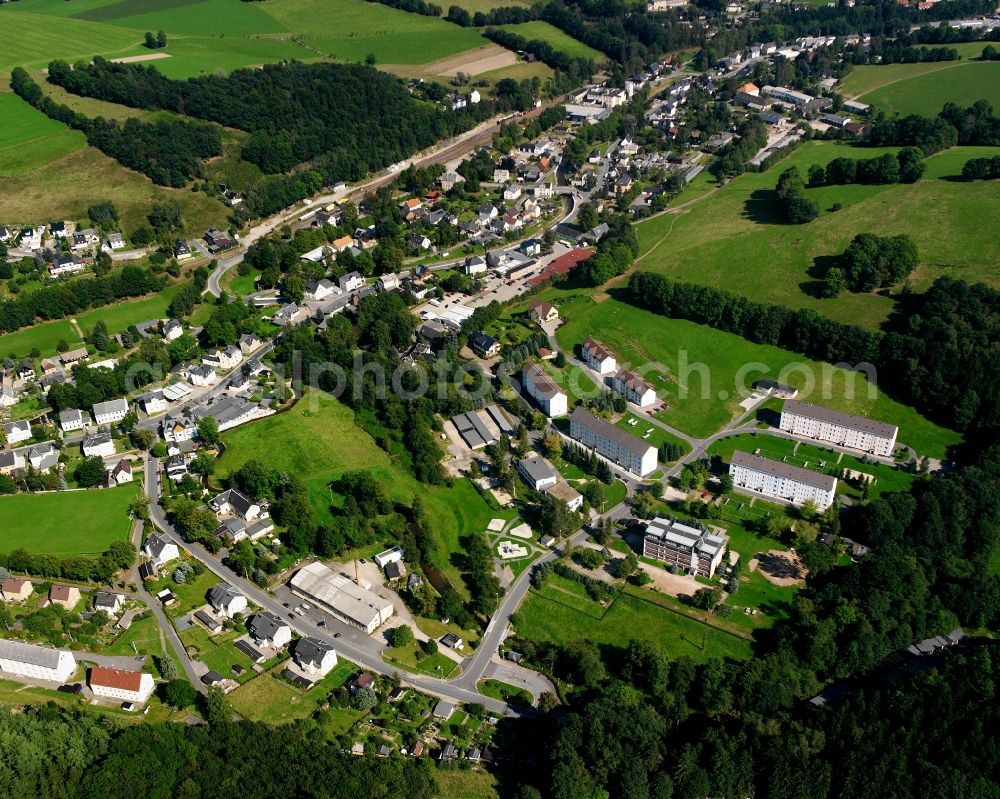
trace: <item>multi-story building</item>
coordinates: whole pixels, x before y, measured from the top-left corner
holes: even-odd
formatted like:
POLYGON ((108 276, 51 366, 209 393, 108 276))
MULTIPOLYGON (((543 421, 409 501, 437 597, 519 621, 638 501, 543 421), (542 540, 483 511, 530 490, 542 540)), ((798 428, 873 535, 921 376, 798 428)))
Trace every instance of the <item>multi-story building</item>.
POLYGON ((891 457, 895 446, 898 427, 882 422, 852 415, 796 400, 786 400, 783 404, 780 423, 780 430, 881 456, 891 457))
POLYGON ((721 563, 729 538, 723 533, 712 532, 700 525, 683 523, 671 518, 658 517, 648 522, 643 542, 643 556, 671 564, 687 571, 690 575, 712 578, 721 563))
POLYGON ((123 399, 116 399, 111 401, 94 403, 93 412, 95 420, 98 425, 109 425, 122 421, 129 410, 129 405, 127 401, 123 399))
POLYGON ((837 481, 835 477, 736 450, 731 459, 729 471, 735 487, 783 500, 795 505, 801 505, 808 501, 813 501, 819 510, 824 510, 834 503, 837 481))
POLYGON ((601 342, 588 336, 582 343, 581 348, 582 359, 589 367, 600 374, 611 374, 617 370, 617 365, 615 354, 601 342))
POLYGON ((566 414, 568 410, 568 404, 567 395, 563 392, 555 381, 550 377, 535 363, 526 363, 522 371, 524 387, 528 394, 536 400, 544 413, 550 417, 556 417, 566 414))
POLYGON ((126 702, 145 703, 153 692, 155 686, 152 675, 144 672, 137 672, 126 670, 96 666, 91 668, 88 677, 88 683, 93 693, 97 696, 109 698, 126 702))
POLYGON ((613 463, 641 477, 645 477, 656 469, 657 461, 656 448, 644 441, 578 407, 574 411, 570 418, 571 423, 570 436, 613 463))
POLYGON ((621 394, 630 402, 640 407, 644 407, 654 404, 657 400, 656 394, 652 385, 637 374, 623 369, 619 371, 611 377, 610 382, 611 388, 621 394))
POLYGON ((0 670, 14 675, 63 683, 73 675, 77 667, 73 654, 69 651, 55 649, 8 639, 0 639, 0 670))

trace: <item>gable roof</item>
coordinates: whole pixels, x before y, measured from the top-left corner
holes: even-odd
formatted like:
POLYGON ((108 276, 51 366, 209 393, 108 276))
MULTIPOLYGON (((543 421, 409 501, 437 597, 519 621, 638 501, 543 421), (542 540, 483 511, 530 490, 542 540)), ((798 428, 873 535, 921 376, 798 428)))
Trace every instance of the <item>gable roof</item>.
POLYGON ((310 637, 306 637, 301 639, 296 643, 294 653, 295 657, 298 662, 319 665, 327 654, 334 651, 333 647, 327 643, 318 639, 310 637))
POLYGON ((0 658, 34 666, 51 669, 57 668, 61 650, 41 646, 8 639, 0 639, 0 658))
POLYGON ((252 618, 247 628, 253 637, 259 640, 273 640, 274 636, 280 629, 289 627, 289 625, 276 615, 270 612, 265 611, 255 614, 252 618))
POLYGON ((141 687, 143 673, 99 666, 95 666, 90 669, 89 681, 91 685, 95 685, 133 692, 138 692, 141 687))

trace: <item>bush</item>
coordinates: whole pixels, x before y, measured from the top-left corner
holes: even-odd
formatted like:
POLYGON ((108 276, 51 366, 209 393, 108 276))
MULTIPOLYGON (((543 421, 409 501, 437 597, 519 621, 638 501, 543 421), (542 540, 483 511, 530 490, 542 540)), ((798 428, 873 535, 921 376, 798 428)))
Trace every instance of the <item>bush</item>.
POLYGON ((176 708, 181 709, 188 707, 194 704, 197 698, 197 692, 193 686, 185 679, 174 679, 162 686, 162 695, 164 702, 176 708))

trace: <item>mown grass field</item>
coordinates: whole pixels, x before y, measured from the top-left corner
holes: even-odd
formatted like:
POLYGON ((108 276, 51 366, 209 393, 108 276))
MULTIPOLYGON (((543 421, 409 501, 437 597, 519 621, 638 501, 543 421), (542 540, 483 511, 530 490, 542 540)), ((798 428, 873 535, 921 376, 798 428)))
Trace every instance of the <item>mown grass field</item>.
MULTIPOLYGON (((964 59, 959 61, 930 63, 857 66, 844 80, 841 88, 845 95, 878 107, 889 113, 916 114, 931 117, 939 113, 945 102, 954 102, 965 107, 983 98, 996 107, 1000 104, 1000 62, 982 62, 964 59)), ((980 53, 984 44, 978 43, 974 54, 980 53)))
POLYGON ((502 25, 501 28, 517 34, 529 40, 538 39, 546 42, 556 49, 573 57, 591 58, 597 61, 603 61, 607 59, 602 53, 571 37, 558 28, 545 21, 532 21, 520 24, 502 25))
POLYGON ((875 328, 891 314, 895 300, 885 295, 845 293, 836 299, 820 299, 816 293, 832 257, 839 256, 857 233, 908 234, 918 246, 920 264, 910 279, 914 289, 924 289, 941 274, 1000 287, 1000 238, 993 234, 995 205, 1000 199, 1000 185, 996 182, 967 183, 955 180, 967 159, 1000 153, 1000 148, 959 147, 929 157, 924 178, 915 185, 873 186, 856 185, 809 188, 806 195, 820 203, 819 218, 805 225, 787 225, 779 218, 772 193, 780 171, 796 165, 804 177, 812 163, 824 165, 836 157, 869 158, 888 151, 829 142, 809 142, 765 173, 747 173, 677 214, 663 214, 636 226, 641 250, 634 269, 661 272, 679 281, 698 283, 738 292, 758 301, 811 309, 839 321, 875 328), (838 211, 831 210, 836 202, 844 206, 838 211))
POLYGON ((24 174, 86 145, 86 139, 83 134, 69 129, 60 123, 50 119, 17 96, 9 93, 0 95, 0 119, 4 119, 0 131, 0 175, 13 174, 24 174))
POLYGON ((25 357, 36 347, 44 356, 54 354, 60 341, 65 340, 72 348, 80 345, 82 341, 69 321, 64 319, 40 324, 0 336, 0 353, 5 357, 10 356, 25 357))
POLYGON ((913 446, 919 453, 941 458, 947 446, 960 440, 959 434, 928 422, 913 409, 896 402, 880 390, 871 398, 865 376, 826 366, 780 348, 755 344, 737 336, 687 321, 667 318, 611 298, 597 303, 585 294, 551 289, 542 296, 559 304, 561 317, 567 321, 556 334, 561 347, 568 352, 594 330, 617 355, 619 364, 644 372, 666 373, 672 381, 666 384, 653 380, 659 394, 670 407, 657 418, 693 436, 705 437, 719 430, 743 410, 737 406, 740 399, 747 396, 754 380, 765 376, 800 387, 800 399, 863 416, 869 416, 900 426, 899 440, 913 446), (808 391, 807 379, 814 380, 812 391, 808 391))
POLYGON ((102 553, 114 541, 126 538, 129 530, 129 508, 138 490, 138 484, 109 489, 35 494, 22 494, 0 497, 0 553, 22 548, 30 552, 60 556, 102 553))
POLYGON ((632 639, 654 642, 671 658, 687 655, 697 662, 714 657, 746 658, 750 656, 749 641, 634 596, 622 593, 607 609, 587 598, 578 584, 553 575, 548 578, 541 591, 531 590, 516 617, 518 634, 531 640, 566 643, 582 639, 624 648, 632 639))

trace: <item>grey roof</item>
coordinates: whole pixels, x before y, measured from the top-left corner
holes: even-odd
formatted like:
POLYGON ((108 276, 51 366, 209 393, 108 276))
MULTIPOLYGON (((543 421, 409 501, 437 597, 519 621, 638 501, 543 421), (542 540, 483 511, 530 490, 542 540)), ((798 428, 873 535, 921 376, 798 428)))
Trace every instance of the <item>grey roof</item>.
POLYGON ((263 660, 264 654, 245 639, 241 638, 234 643, 234 646, 253 660, 254 662, 263 660))
POLYGON ((57 667, 60 654, 59 650, 7 639, 0 639, 0 658, 14 661, 25 664, 52 669, 57 667))
POLYGON ((211 589, 208 596, 209 603, 215 608, 221 608, 227 605, 232 598, 242 596, 242 594, 232 586, 226 583, 220 583, 211 589))
POLYGON ((69 410, 64 410, 59 413, 59 418, 60 424, 77 421, 82 421, 82 412, 78 409, 67 409, 69 410))
POLYGON ((99 446, 112 442, 112 437, 110 432, 100 432, 87 437, 83 443, 83 447, 90 447, 99 446))
POLYGON ((554 469, 541 456, 535 455, 518 461, 518 468, 535 484, 547 480, 551 480, 559 477, 554 469))
POLYGON ((482 445, 495 443, 497 440, 475 410, 465 413, 459 414, 452 418, 453 424, 472 449, 482 445))
POLYGON ((16 467, 18 460, 18 454, 11 450, 0 451, 0 467, 7 468, 11 468, 16 467))
POLYGON ((211 630, 221 628, 222 624, 219 620, 203 609, 201 609, 195 612, 194 617, 211 630))
POLYGON ((495 404, 486 407, 486 411, 502 433, 509 435, 515 431, 515 427, 505 410, 495 404))
POLYGON ((110 592, 102 592, 95 594, 94 605, 95 609, 114 608, 118 601, 117 595, 110 592))
POLYGON ((786 400, 781 411, 796 415, 841 426, 861 432, 886 438, 894 437, 898 431, 897 427, 883 422, 856 416, 820 406, 814 405, 796 400, 786 400))
POLYGON ((123 399, 116 399, 105 402, 94 403, 93 409, 95 416, 128 411, 128 403, 123 399))
POLYGON ((670 518, 657 517, 648 523, 646 530, 646 537, 652 539, 658 539, 674 546, 683 551, 694 552, 699 555, 714 558, 719 551, 725 548, 728 538, 715 534, 697 524, 686 524, 670 518))
POLYGON ((294 649, 294 655, 296 662, 301 665, 312 664, 319 665, 326 654, 334 650, 332 646, 318 639, 310 637, 305 637, 296 642, 294 649))
POLYGON ((653 447, 648 442, 636 437, 621 429, 597 417, 582 407, 578 406, 571 415, 571 420, 615 442, 621 447, 634 454, 641 457, 653 447))
POLYGON ((550 377, 536 364, 532 362, 528 362, 523 366, 522 373, 525 378, 530 378, 537 392, 549 399, 563 393, 558 384, 550 377))
POLYGON ((3 424, 2 427, 3 431, 8 435, 16 430, 24 431, 30 433, 31 429, 30 421, 26 420, 19 420, 19 421, 3 424))
POLYGON ((482 331, 476 331, 469 335, 469 343, 472 348, 483 352, 487 351, 499 343, 494 338, 482 331))
POLYGON ((220 493, 209 502, 210 507, 217 510, 227 502, 234 511, 239 515, 245 517, 251 507, 256 504, 246 497, 236 489, 229 489, 220 493))
POLYGON ((153 533, 146 541, 144 548, 152 557, 157 558, 161 555, 168 546, 172 545, 173 542, 157 533, 153 533))
POLYGON ((255 639, 260 640, 272 640, 277 632, 284 627, 290 627, 284 621, 275 614, 265 611, 254 615, 248 626, 248 630, 255 639))
POLYGON ((754 470, 766 474, 820 488, 824 490, 832 490, 836 485, 836 478, 830 475, 825 475, 806 469, 782 462, 769 459, 740 451, 734 451, 731 460, 731 464, 754 470))

